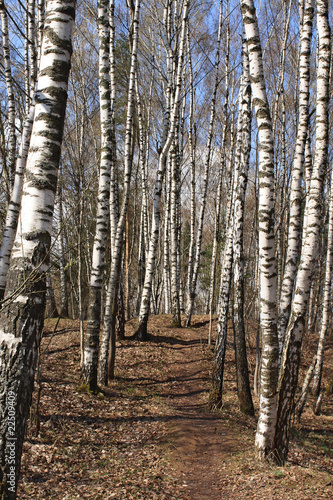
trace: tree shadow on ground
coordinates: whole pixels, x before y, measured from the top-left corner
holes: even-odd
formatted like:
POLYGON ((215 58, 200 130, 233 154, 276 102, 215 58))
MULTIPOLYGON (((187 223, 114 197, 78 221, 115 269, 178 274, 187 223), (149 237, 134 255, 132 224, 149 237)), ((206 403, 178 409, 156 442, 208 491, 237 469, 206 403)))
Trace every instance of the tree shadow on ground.
POLYGON ((159 335, 155 335, 150 333, 148 333, 146 340, 142 341, 138 341, 135 337, 135 335, 132 335, 125 338, 126 341, 130 340, 136 341, 141 344, 143 342, 148 342, 158 344, 179 345, 183 346, 187 346, 196 345, 202 343, 206 343, 205 341, 198 339, 185 340, 183 339, 172 336, 159 335))

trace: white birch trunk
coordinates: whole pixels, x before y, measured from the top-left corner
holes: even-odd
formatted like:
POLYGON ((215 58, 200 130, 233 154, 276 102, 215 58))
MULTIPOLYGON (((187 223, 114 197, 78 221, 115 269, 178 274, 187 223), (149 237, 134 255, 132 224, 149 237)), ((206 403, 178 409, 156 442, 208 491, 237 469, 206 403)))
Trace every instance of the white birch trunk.
POLYGON ((316 259, 320 232, 321 202, 325 172, 327 168, 329 86, 330 64, 330 31, 328 19, 328 2, 324 0, 317 0, 317 22, 319 50, 318 55, 317 82, 316 115, 316 135, 313 167, 309 192, 307 197, 305 210, 307 219, 303 232, 301 256, 296 278, 295 289, 288 326, 287 326, 282 356, 278 388, 279 398, 278 417, 275 440, 276 459, 283 464, 287 458, 291 417, 294 407, 294 397, 297 385, 302 338, 305 325, 306 313, 310 290, 310 283, 313 266, 316 259))
POLYGON ((223 15, 222 17, 223 2, 220 1, 219 25, 215 63, 215 80, 212 99, 211 98, 210 120, 206 147, 205 168, 204 173, 201 204, 199 218, 196 241, 193 268, 193 273, 190 280, 188 280, 189 285, 190 285, 187 291, 187 309, 185 326, 188 327, 191 325, 191 317, 193 312, 200 262, 204 220, 207 198, 207 194, 209 174, 211 160, 216 108, 217 91, 219 83, 220 47, 222 29, 222 25, 223 15))
POLYGON ((259 200, 258 213, 260 288, 260 321, 262 344, 262 354, 259 416, 255 441, 256 453, 259 459, 264 459, 270 456, 273 449, 277 406, 276 386, 278 374, 278 345, 276 329, 276 275, 274 225, 274 147, 272 131, 272 125, 265 86, 260 38, 253 0, 244 0, 240 3, 248 46, 250 65, 250 76, 253 98, 253 104, 255 108, 258 127, 259 153, 259 200))
POLYGON ((0 358, 1 401, 0 444, 0 494, 3 499, 15 499, 16 495, 23 441, 32 393, 35 368, 43 324, 45 301, 45 272, 48 266, 54 204, 66 106, 68 77, 72 50, 71 40, 75 5, 74 1, 49 0, 47 6, 40 69, 35 99, 36 103, 35 116, 27 165, 27 173, 23 188, 22 209, 12 255, 12 260, 8 275, 8 282, 4 304, 1 315, 0 334, 1 353, 0 358), (13 412, 16 424, 14 436, 11 432, 9 417, 13 412), (14 460, 13 469, 8 468, 9 449, 14 460))
POLYGON ((152 89, 152 82, 151 82, 149 98, 147 122, 146 128, 147 130, 146 135, 145 132, 143 122, 143 114, 141 100, 138 83, 137 74, 136 72, 135 79, 136 98, 138 119, 139 137, 139 161, 141 173, 141 189, 142 197, 141 208, 140 239, 140 244, 138 262, 138 298, 137 302, 139 303, 141 299, 144 275, 146 252, 148 245, 148 234, 149 230, 148 215, 148 200, 147 177, 147 166, 149 151, 149 138, 150 116, 151 99, 152 89))
POLYGON ((235 194, 233 225, 233 273, 234 293, 233 316, 236 369, 238 397, 240 410, 244 413, 250 415, 254 415, 254 410, 250 387, 245 334, 244 315, 244 254, 243 245, 244 223, 245 199, 247 185, 251 145, 251 123, 252 119, 251 100, 251 90, 249 74, 249 61, 247 48, 247 44, 243 40, 243 69, 240 100, 239 105, 239 112, 241 115, 241 127, 240 134, 241 148, 239 162, 235 161, 235 168, 239 168, 239 173, 235 176, 237 180, 235 187, 236 195, 235 194))
POLYGON ((38 65, 39 65, 41 54, 42 39, 44 23, 45 15, 45 0, 37 0, 37 53, 38 65))
POLYGON ((31 135, 35 108, 35 105, 33 104, 27 117, 26 117, 23 129, 20 146, 16 163, 14 183, 7 213, 3 238, 0 251, 0 299, 1 301, 4 295, 11 254, 17 229, 17 224, 20 210, 23 180, 23 178, 25 171, 31 135))
POLYGON ((323 365, 325 345, 328 329, 331 306, 331 288, 332 270, 333 248, 333 200, 332 177, 331 179, 330 193, 329 200, 329 217, 327 241, 326 269, 325 271, 324 290, 322 312, 322 317, 320 326, 319 339, 317 351, 316 361, 313 378, 312 393, 318 398, 320 391, 323 365))
POLYGON ((94 393, 97 389, 97 376, 100 326, 101 318, 101 300, 105 259, 105 250, 109 218, 110 183, 111 165, 113 158, 112 136, 114 132, 112 128, 111 110, 110 63, 110 40, 109 17, 109 0, 101 0, 98 4, 99 52, 99 84, 100 106, 101 140, 101 152, 97 206, 96 226, 94 239, 90 280, 87 327, 84 344, 84 356, 82 370, 82 380, 94 393))
POLYGON ((212 378, 212 385, 210 395, 210 408, 218 408, 222 406, 222 395, 224 368, 224 364, 227 341, 229 301, 231 290, 232 279, 233 247, 233 220, 232 205, 233 199, 231 194, 229 202, 230 207, 228 211, 229 215, 228 219, 225 246, 223 256, 218 307, 218 316, 214 363, 212 378))
POLYGON ((180 285, 178 270, 178 243, 179 229, 178 216, 180 200, 180 172, 179 149, 178 139, 179 129, 179 116, 177 116, 175 125, 176 131, 174 135, 173 145, 170 152, 171 184, 170 209, 170 239, 171 247, 170 251, 171 259, 171 287, 172 309, 172 325, 176 327, 181 327, 180 306, 180 299, 179 295, 180 285))
POLYGON ((196 143, 195 114, 195 89, 193 79, 193 72, 190 42, 190 31, 188 26, 187 33, 187 52, 190 81, 190 91, 189 89, 190 97, 189 124, 188 136, 189 148, 191 181, 190 179, 191 186, 191 195, 190 230, 190 243, 188 257, 187 276, 186 289, 190 296, 191 282, 193 274, 193 270, 195 249, 195 236, 196 214, 196 177, 195 173, 196 165, 195 157, 196 143))
POLYGON ((111 139, 112 143, 111 173, 110 184, 110 225, 111 247, 111 258, 113 253, 113 249, 116 239, 116 230, 119 218, 119 204, 118 181, 118 176, 116 152, 115 118, 116 102, 116 67, 115 44, 115 28, 114 11, 115 9, 114 0, 110 0, 110 80, 111 96, 110 94, 111 110, 112 135, 111 139))
POLYGON ((111 268, 107 293, 103 326, 103 331, 100 354, 98 372, 98 376, 99 380, 102 384, 107 385, 108 379, 108 364, 110 337, 111 333, 112 309, 118 286, 121 264, 121 255, 126 218, 129 198, 133 156, 132 145, 135 92, 135 73, 137 70, 137 60, 139 29, 139 22, 140 0, 136 0, 135 9, 132 22, 133 26, 133 33, 131 62, 129 82, 127 108, 126 130, 125 131, 124 186, 123 199, 116 230, 115 239, 113 244, 111 268))
POLYGON ((64 226, 63 211, 62 180, 60 176, 60 182, 58 182, 58 224, 57 228, 58 232, 58 237, 57 242, 58 248, 59 262, 60 284, 60 316, 64 317, 68 317, 68 302, 67 285, 67 281, 65 269, 65 259, 64 236, 64 226))
POLYGON ((14 182, 15 168, 16 149, 15 106, 12 72, 11 66, 10 45, 8 29, 8 25, 7 12, 4 0, 0 0, 0 9, 2 28, 2 47, 3 51, 5 75, 8 103, 8 156, 6 168, 10 186, 10 191, 12 191, 14 182))
POLYGON ((217 334, 216 338, 214 364, 210 397, 210 407, 222 407, 222 395, 224 371, 224 363, 227 344, 228 324, 229 304, 232 284, 233 256, 234 210, 236 195, 236 186, 238 186, 240 169, 239 167, 241 154, 242 142, 242 127, 243 123, 242 106, 242 97, 241 92, 238 99, 239 103, 239 109, 236 136, 237 134, 235 156, 232 162, 233 164, 232 182, 229 196, 227 214, 227 226, 225 240, 225 246, 223 254, 218 310, 217 334))
POLYGON ((170 169, 167 169, 165 177, 164 188, 164 224, 163 261, 164 288, 164 310, 165 314, 170 314, 171 308, 171 290, 170 267, 170 249, 169 251, 170 244, 169 240, 170 228, 170 177, 169 175, 170 169))
POLYGON ((305 405, 307 400, 308 394, 310 389, 310 385, 313 378, 314 370, 316 363, 316 355, 314 355, 313 359, 310 366, 309 367, 304 380, 302 387, 301 394, 295 406, 295 414, 297 418, 298 422, 300 422, 301 416, 305 405))
POLYGON ((147 338, 147 326, 149 314, 150 301, 152 294, 152 288, 156 257, 160 223, 160 209, 162 189, 162 184, 165 170, 167 155, 171 146, 176 129, 176 119, 181 99, 182 75, 187 16, 188 12, 189 0, 185 0, 182 17, 182 25, 179 46, 178 62, 175 95, 170 120, 170 128, 160 154, 159 158, 155 184, 151 231, 144 286, 141 303, 139 317, 139 324, 137 332, 137 338, 142 340, 147 338))
POLYGON ((300 46, 300 63, 299 70, 300 74, 298 120, 298 126, 295 153, 294 155, 291 179, 288 233, 288 243, 284 273, 279 304, 279 314, 277 326, 279 345, 279 353, 281 357, 285 332, 288 323, 300 249, 301 225, 302 203, 302 186, 304 159, 306 143, 308 134, 309 116, 310 61, 310 54, 312 34, 313 9, 311 0, 306 0, 304 8, 304 18, 302 34, 300 46))
POLYGON ((33 97, 36 83, 37 75, 37 61, 36 38, 35 11, 35 0, 28 0, 28 42, 29 64, 29 72, 30 82, 29 86, 30 90, 29 101, 29 107, 33 97))

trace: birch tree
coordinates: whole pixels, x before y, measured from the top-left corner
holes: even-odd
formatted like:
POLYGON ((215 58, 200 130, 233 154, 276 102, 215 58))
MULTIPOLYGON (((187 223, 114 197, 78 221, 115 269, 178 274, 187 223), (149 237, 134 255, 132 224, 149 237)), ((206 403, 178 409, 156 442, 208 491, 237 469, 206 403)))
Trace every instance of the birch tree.
POLYGON ((279 303, 279 315, 277 324, 279 343, 279 351, 281 355, 286 327, 288 322, 300 249, 302 202, 303 191, 302 186, 306 142, 309 131, 309 100, 310 78, 310 54, 312 35, 313 13, 312 0, 306 0, 304 7, 300 46, 299 79, 298 131, 297 132, 296 144, 292 168, 289 206, 288 242, 284 272, 279 303))
MULTIPOLYGON (((186 0, 183 7, 182 18, 181 32, 179 44, 178 61, 176 77, 176 87, 170 119, 170 123, 167 123, 168 131, 165 135, 164 143, 159 155, 154 192, 153 210, 149 246, 143 291, 139 315, 139 322, 138 329, 136 334, 137 338, 143 340, 147 338, 147 327, 152 291, 153 277, 155 266, 160 225, 160 210, 162 190, 168 152, 172 144, 173 138, 176 132, 177 116, 181 100, 182 76, 186 37, 186 27, 189 4, 189 0, 186 0)), ((169 122, 168 117, 165 118, 169 122)))
POLYGON ((0 250, 0 300, 2 300, 4 295, 11 254, 15 238, 21 203, 22 188, 30 141, 35 108, 35 104, 32 104, 28 116, 26 117, 23 129, 20 146, 16 162, 14 182, 7 213, 4 232, 0 250))
POLYGON ((8 101, 8 155, 6 161, 6 171, 8 176, 10 192, 11 193, 13 188, 15 171, 16 147, 16 126, 15 122, 16 118, 16 111, 12 73, 9 36, 7 11, 4 0, 0 0, 1 25, 2 29, 2 43, 4 64, 6 85, 8 101))
POLYGON ((314 157, 310 185, 305 207, 306 221, 303 231, 301 256, 296 278, 295 287, 290 316, 286 332, 282 355, 278 386, 279 399, 278 404, 278 416, 275 439, 275 451, 278 462, 284 463, 287 457, 288 451, 291 416, 294 408, 294 398, 297 385, 301 348, 310 289, 311 274, 316 257, 316 253, 318 246, 321 223, 321 201, 325 174, 327 167, 329 82, 331 53, 330 34, 330 28, 328 18, 328 0, 317 0, 318 57, 317 80, 316 113, 316 132, 314 157))
POLYGON ((222 406, 222 396, 224 369, 224 365, 227 342, 228 319, 229 303, 232 281, 233 247, 233 182, 232 189, 228 199, 227 222, 227 227, 225 239, 225 247, 223 253, 222 267, 220 283, 220 291, 218 305, 218 318, 214 362, 212 380, 212 386, 210 394, 210 406, 213 408, 222 406))
POLYGON ((274 146, 272 130, 272 122, 266 92, 260 38, 254 3, 252 0, 242 0, 241 8, 249 54, 251 87, 258 128, 259 168, 258 236, 259 240, 260 303, 260 322, 262 345, 260 400, 259 416, 255 441, 256 453, 259 459, 264 459, 270 456, 274 445, 274 436, 276 420, 277 404, 276 384, 278 375, 278 345, 276 327, 276 274, 274 224, 274 146))
MULTIPOLYGON (((88 385, 91 391, 97 391, 97 378, 99 337, 101 317, 101 300, 105 254, 106 239, 109 223, 109 210, 111 163, 113 159, 112 137, 113 133, 111 115, 110 63, 109 0, 101 0, 98 5, 99 56, 99 80, 100 102, 101 142, 101 154, 97 205, 96 228, 93 248, 92 263, 92 269, 90 279, 88 314, 87 329, 84 344, 84 355, 82 371, 83 382, 88 385)), ((114 5, 112 0, 111 10, 112 16, 114 11, 114 5)))
MULTIPOLYGON (((333 208, 332 185, 332 181, 331 179, 329 198, 329 215, 327 241, 326 264, 324 285, 323 298, 322 318, 320 328, 317 351, 307 371, 302 387, 301 394, 295 406, 295 412, 299 422, 309 393, 312 380, 313 380, 312 391, 315 397, 319 399, 324 356, 324 352, 329 320, 331 299, 331 284, 332 270, 333 248, 333 208)), ((314 409, 314 411, 317 405, 316 402, 314 409)))
POLYGON ((247 44, 243 42, 242 58, 243 62, 242 85, 240 99, 241 127, 240 134, 241 148, 239 161, 234 162, 236 166, 238 162, 239 173, 237 177, 235 200, 233 209, 234 213, 233 253, 234 285, 233 319, 235 350, 238 398, 241 411, 247 414, 254 415, 254 410, 250 387, 248 366, 246 350, 245 328, 244 321, 244 257, 243 244, 244 222, 244 210, 251 146, 251 123, 252 119, 251 104, 251 88, 249 74, 249 62, 247 44))
POLYGON ((137 70, 138 39, 139 35, 139 22, 140 0, 137 0, 132 15, 133 33, 130 74, 129 80, 127 108, 125 136, 124 173, 124 188, 123 199, 116 227, 115 238, 112 251, 112 259, 110 275, 108 285, 106 303, 103 326, 103 332, 99 362, 99 379, 102 384, 107 385, 108 379, 108 367, 109 347, 111 330, 112 310, 113 304, 118 288, 118 283, 121 265, 121 254, 123 242, 123 236, 125 227, 130 191, 130 187, 133 157, 133 150, 132 146, 133 136, 134 107, 135 93, 135 74, 137 70))
MULTIPOLYGON (((248 106, 249 102, 248 96, 244 93, 249 91, 248 85, 244 85, 244 75, 242 75, 242 82, 238 98, 238 114, 236 136, 236 149, 235 154, 231 161, 233 165, 231 188, 229 194, 227 213, 227 222, 225 240, 225 246, 223 254, 219 300, 218 305, 218 314, 217 331, 211 392, 210 397, 210 403, 211 407, 221 407, 222 403, 222 396, 224 369, 224 363, 227 344, 229 305, 232 287, 232 275, 234 260, 234 244, 236 241, 238 260, 241 256, 242 220, 242 208, 241 206, 244 202, 247 171, 248 166, 244 164, 240 165, 249 154, 244 154, 245 150, 249 152, 250 144, 247 140, 249 131, 248 129, 244 135, 245 128, 249 126, 248 106), (237 215, 237 227, 235 224, 235 215, 237 215)), ((240 364, 242 356, 239 358, 240 350, 240 341, 239 331, 241 327, 241 306, 239 303, 240 297, 236 298, 236 325, 238 335, 237 344, 235 341, 235 346, 238 353, 238 368, 240 369, 240 364)), ((236 287, 240 293, 240 285, 239 281, 241 278, 240 262, 238 261, 238 267, 235 275, 236 281, 236 287)), ((242 69, 246 72, 248 65, 242 69)))
POLYGON ((215 79, 210 108, 210 114, 208 134, 206 148, 203 184, 203 188, 197 233, 196 239, 194 259, 194 263, 189 261, 188 272, 190 272, 193 266, 193 271, 191 276, 188 280, 187 301, 187 309, 185 326, 189 327, 191 323, 191 318, 194 305, 200 261, 203 232, 203 228, 206 205, 209 174, 212 152, 212 146, 214 131, 216 108, 216 102, 219 79, 220 49, 222 26, 222 22, 223 18, 222 13, 223 3, 220 1, 219 25, 214 69, 215 73, 215 79))
POLYGON ((43 324, 45 301, 45 272, 47 268, 51 241, 52 221, 67 95, 68 78, 72 48, 71 40, 75 7, 75 2, 71 0, 49 0, 47 4, 38 84, 35 96, 36 108, 30 148, 27 163, 27 175, 24 183, 21 214, 8 276, 5 303, 1 314, 0 353, 1 391, 0 455, 1 459, 0 478, 1 497, 5 499, 14 499, 16 495, 23 441, 32 393, 35 368, 43 324), (15 427, 11 425, 14 415, 15 427))
POLYGON ((316 360, 314 369, 312 391, 313 395, 318 398, 320 390, 323 366, 325 346, 328 330, 331 302, 331 290, 332 270, 333 248, 333 198, 332 179, 331 177, 329 199, 328 198, 329 208, 329 215, 327 241, 326 266, 325 272, 324 287, 322 311, 322 316, 320 326, 319 337, 316 360))

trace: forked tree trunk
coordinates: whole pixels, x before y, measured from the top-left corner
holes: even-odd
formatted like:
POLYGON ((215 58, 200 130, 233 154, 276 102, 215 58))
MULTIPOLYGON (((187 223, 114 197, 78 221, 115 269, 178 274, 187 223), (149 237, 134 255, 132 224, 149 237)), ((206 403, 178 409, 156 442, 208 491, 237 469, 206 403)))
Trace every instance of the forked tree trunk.
POLYGON ((2 499, 15 499, 16 495, 23 441, 31 401, 36 363, 43 324, 45 304, 45 272, 48 266, 49 253, 51 240, 52 222, 67 96, 67 88, 72 48, 71 38, 75 8, 75 0, 49 0, 47 6, 40 67, 36 96, 36 108, 30 148, 27 163, 27 174, 23 191, 21 217, 12 255, 12 260, 8 275, 6 296, 1 314, 0 331, 0 391, 2 395, 1 401, 0 444, 0 495, 2 499))

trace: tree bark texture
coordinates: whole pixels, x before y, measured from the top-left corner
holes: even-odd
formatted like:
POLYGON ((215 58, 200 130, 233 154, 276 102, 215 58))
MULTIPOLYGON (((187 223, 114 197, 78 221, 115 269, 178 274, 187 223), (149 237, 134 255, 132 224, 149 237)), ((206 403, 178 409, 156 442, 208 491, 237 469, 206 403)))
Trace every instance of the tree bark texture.
POLYGON ((117 223, 115 237, 113 241, 111 269, 109 278, 103 326, 103 331, 98 370, 98 376, 99 380, 102 384, 107 385, 108 379, 108 369, 109 347, 111 330, 112 312, 113 303, 116 295, 120 273, 121 263, 121 256, 128 204, 129 200, 133 158, 133 130, 134 112, 135 90, 135 74, 137 70, 138 39, 139 35, 139 22, 140 0, 136 0, 132 21, 133 27, 132 49, 127 104, 127 110, 125 136, 124 175, 124 187, 122 205, 117 223))
POLYGON ((254 4, 252 0, 241 1, 241 8, 248 47, 250 66, 250 76, 253 98, 253 103, 256 113, 258 128, 259 154, 259 198, 258 215, 259 254, 260 290, 260 321, 262 344, 260 399, 260 407, 255 442, 256 452, 258 459, 265 459, 270 456, 274 447, 274 437, 276 420, 277 402, 276 386, 278 375, 278 345, 276 327, 276 274, 275 251, 274 222, 274 146, 272 130, 272 122, 266 92, 260 38, 254 4))
POLYGON ((302 200, 303 195, 302 184, 305 150, 308 133, 309 117, 310 61, 310 52, 312 36, 313 9, 311 0, 306 0, 304 10, 303 26, 300 47, 300 63, 299 68, 300 76, 299 93, 298 126, 295 152, 293 162, 289 206, 288 241, 286 259, 279 303, 279 313, 277 325, 279 344, 279 352, 281 357, 286 328, 288 323, 296 274, 300 251, 302 200))
POLYGON ((294 408, 294 398, 297 385, 302 339, 305 325, 306 313, 310 290, 311 275, 317 255, 321 223, 321 203, 324 179, 327 167, 328 135, 328 124, 329 84, 331 47, 330 40, 330 29, 328 19, 328 2, 324 0, 317 0, 318 55, 317 82, 316 115, 316 134, 314 158, 309 191, 306 201, 305 214, 306 220, 303 231, 301 256, 296 278, 295 289, 290 316, 286 332, 282 355, 278 387, 279 394, 277 423, 275 439, 275 447, 276 457, 279 463, 284 463, 287 458, 291 418, 294 408))
POLYGON ((249 76, 249 62, 246 42, 243 42, 243 70, 239 110, 241 117, 241 125, 240 134, 241 148, 239 162, 235 161, 235 167, 238 162, 239 174, 236 176, 237 180, 235 187, 234 215, 233 256, 234 301, 233 306, 233 319, 237 383, 238 397, 240 409, 244 414, 254 415, 254 410, 251 393, 247 357, 244 318, 244 253, 243 248, 244 216, 245 198, 247 183, 251 145, 251 122, 252 118, 251 107, 251 88, 249 76))
POLYGON ((105 259, 105 251, 109 222, 110 179, 111 173, 111 164, 113 160, 113 150, 112 137, 114 133, 112 126, 110 71, 110 40, 109 17, 109 0, 99 1, 98 8, 99 46, 99 85, 101 132, 101 153, 97 207, 96 225, 92 261, 92 267, 90 279, 87 326, 84 344, 84 356, 82 370, 82 378, 84 383, 88 385, 90 390, 94 392, 97 388, 98 355, 99 347, 99 337, 101 318, 101 300, 105 259))
POLYGON ((52 222, 67 96, 67 88, 72 48, 71 40, 76 1, 49 0, 47 4, 39 77, 35 97, 36 107, 30 147, 27 163, 27 173, 23 188, 22 208, 8 276, 6 294, 0 320, 0 391, 1 395, 0 404, 0 494, 3 499, 16 499, 16 493, 25 428, 30 406, 39 345, 43 326, 45 303, 45 273, 47 269, 51 239, 52 222))

